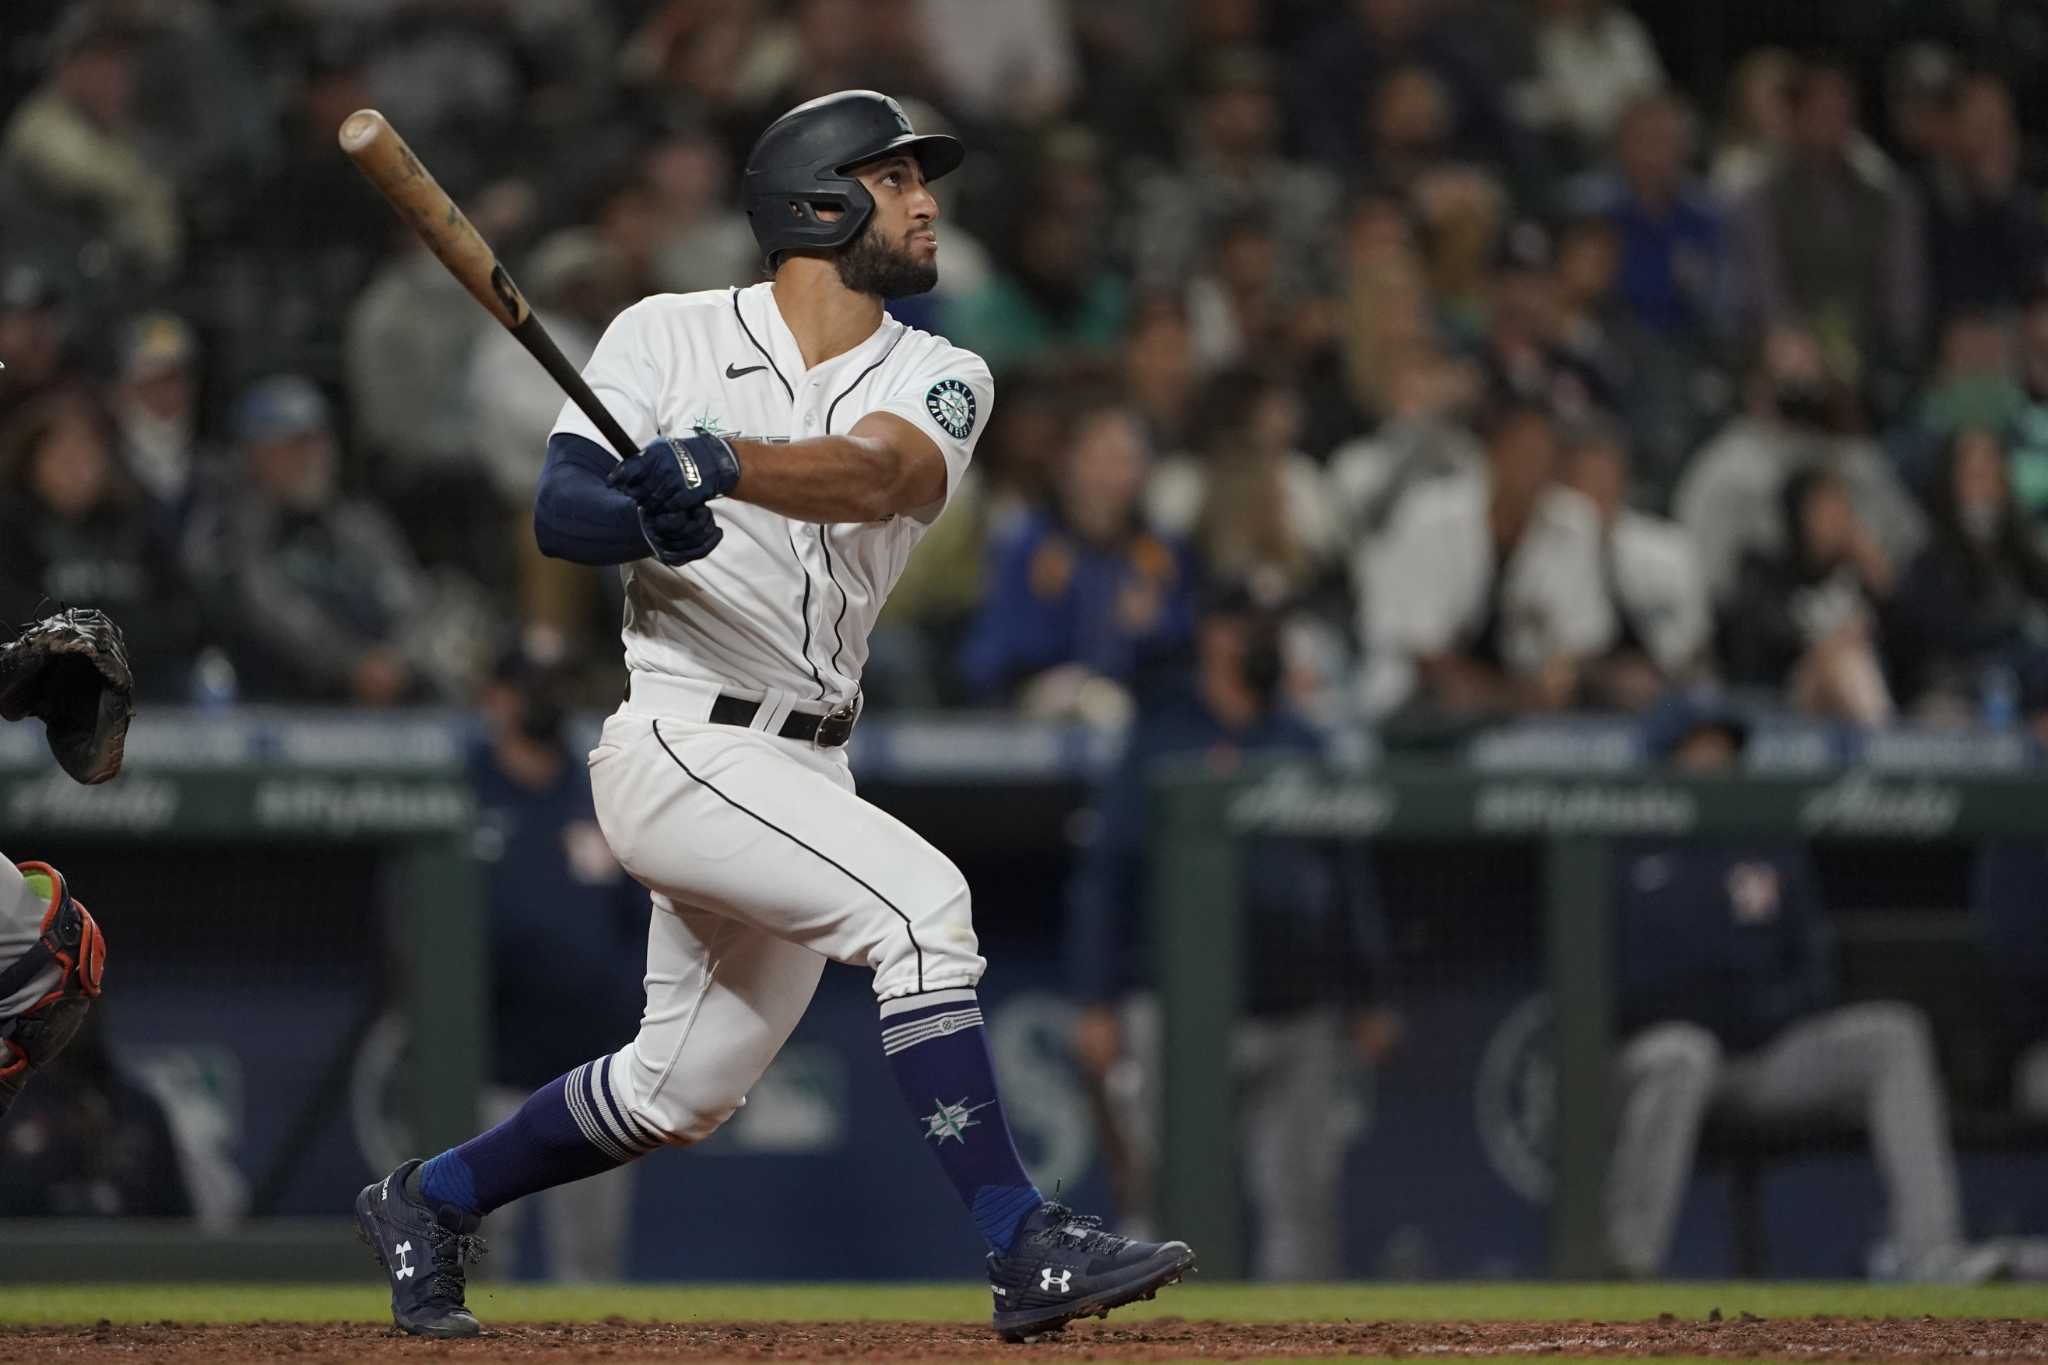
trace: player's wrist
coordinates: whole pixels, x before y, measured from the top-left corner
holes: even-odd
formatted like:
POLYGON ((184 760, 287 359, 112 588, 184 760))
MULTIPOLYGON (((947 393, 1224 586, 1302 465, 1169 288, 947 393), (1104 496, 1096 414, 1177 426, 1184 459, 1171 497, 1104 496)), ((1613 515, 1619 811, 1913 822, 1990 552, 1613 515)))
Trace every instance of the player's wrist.
POLYGON ((722 436, 710 433, 700 433, 704 443, 700 464, 707 474, 709 481, 717 490, 714 496, 728 496, 736 490, 741 479, 742 467, 737 449, 733 443, 722 436))
POLYGON ((717 442, 722 449, 725 466, 721 476, 724 482, 724 496, 730 496, 736 493, 743 476, 743 468, 738 447, 733 441, 723 437, 717 437, 717 442))

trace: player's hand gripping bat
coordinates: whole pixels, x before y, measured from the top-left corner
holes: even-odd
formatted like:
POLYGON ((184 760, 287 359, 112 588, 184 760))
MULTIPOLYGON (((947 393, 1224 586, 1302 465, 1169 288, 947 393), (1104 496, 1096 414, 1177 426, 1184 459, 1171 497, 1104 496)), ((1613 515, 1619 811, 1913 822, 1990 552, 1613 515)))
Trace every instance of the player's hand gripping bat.
POLYGON ((481 235, 386 119, 375 110, 359 110, 342 123, 338 136, 341 148, 458 281, 536 358, 567 396, 589 417, 623 459, 635 456, 639 449, 566 359, 481 235))

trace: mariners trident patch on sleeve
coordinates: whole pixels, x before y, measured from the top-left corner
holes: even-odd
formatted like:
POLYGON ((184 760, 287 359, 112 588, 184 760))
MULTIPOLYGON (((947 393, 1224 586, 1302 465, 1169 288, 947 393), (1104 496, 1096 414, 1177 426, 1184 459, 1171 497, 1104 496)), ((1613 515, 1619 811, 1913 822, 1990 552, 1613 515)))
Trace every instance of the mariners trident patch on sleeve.
POLYGON ((949 378, 938 381, 928 392, 926 402, 928 412, 939 425, 956 439, 965 439, 973 430, 976 419, 976 401, 972 390, 962 381, 949 378))

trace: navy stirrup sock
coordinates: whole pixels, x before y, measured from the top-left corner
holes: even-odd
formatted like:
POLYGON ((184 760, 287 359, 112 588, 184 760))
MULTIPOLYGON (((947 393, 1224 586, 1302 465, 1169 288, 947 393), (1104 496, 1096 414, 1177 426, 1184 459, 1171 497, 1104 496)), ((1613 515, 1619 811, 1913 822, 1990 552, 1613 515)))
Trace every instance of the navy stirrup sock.
POLYGON ((927 993, 883 1002, 881 1013, 883 1047, 923 1140, 931 1147, 992 1251, 1008 1252, 1020 1224, 1044 1202, 1019 1159, 998 1092, 978 1000, 972 988, 927 993))
POLYGON ((609 1075, 613 1058, 608 1056, 579 1067, 539 1088, 503 1123, 425 1162, 415 1174, 417 1197, 437 1210, 448 1206, 468 1215, 484 1215, 523 1196, 620 1166, 660 1144, 614 1097, 609 1075))

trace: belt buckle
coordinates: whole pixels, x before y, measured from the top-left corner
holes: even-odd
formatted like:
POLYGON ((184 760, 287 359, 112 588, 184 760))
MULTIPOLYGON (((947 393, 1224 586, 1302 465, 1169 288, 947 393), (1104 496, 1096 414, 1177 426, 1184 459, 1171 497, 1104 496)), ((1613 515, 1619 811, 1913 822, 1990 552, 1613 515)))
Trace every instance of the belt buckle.
POLYGON ((822 716, 811 740, 812 746, 817 749, 840 747, 847 743, 860 710, 859 697, 855 701, 842 704, 822 716))

